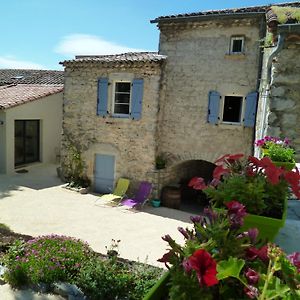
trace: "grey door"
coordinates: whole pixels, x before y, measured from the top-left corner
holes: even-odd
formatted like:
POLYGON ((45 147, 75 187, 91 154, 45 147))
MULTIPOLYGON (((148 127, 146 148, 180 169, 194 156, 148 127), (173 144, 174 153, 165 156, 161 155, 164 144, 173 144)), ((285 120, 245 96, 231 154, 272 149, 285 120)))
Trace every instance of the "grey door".
POLYGON ((94 183, 94 188, 95 192, 104 194, 105 193, 112 193, 114 181, 115 157, 111 155, 96 154, 95 159, 94 183))

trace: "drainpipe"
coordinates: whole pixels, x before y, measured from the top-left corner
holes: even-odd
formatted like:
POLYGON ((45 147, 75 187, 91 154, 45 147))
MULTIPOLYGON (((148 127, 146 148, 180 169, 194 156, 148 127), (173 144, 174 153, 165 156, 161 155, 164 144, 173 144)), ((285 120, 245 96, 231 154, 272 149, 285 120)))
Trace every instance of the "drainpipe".
POLYGON ((267 85, 269 85, 271 81, 271 71, 272 61, 275 56, 282 50, 284 43, 286 35, 285 31, 284 33, 280 33, 278 39, 277 45, 270 55, 268 59, 267 66, 267 85))
MULTIPOLYGON (((266 115, 267 107, 266 103, 269 95, 270 86, 271 78, 271 70, 273 58, 281 51, 284 45, 285 37, 286 37, 286 33, 279 33, 277 45, 271 53, 268 59, 267 64, 266 88, 266 89, 262 91, 262 95, 261 96, 263 100, 262 109, 262 124, 259 136, 260 140, 261 139, 265 130, 266 124, 266 115)), ((259 156, 260 152, 257 148, 254 153, 259 156)))

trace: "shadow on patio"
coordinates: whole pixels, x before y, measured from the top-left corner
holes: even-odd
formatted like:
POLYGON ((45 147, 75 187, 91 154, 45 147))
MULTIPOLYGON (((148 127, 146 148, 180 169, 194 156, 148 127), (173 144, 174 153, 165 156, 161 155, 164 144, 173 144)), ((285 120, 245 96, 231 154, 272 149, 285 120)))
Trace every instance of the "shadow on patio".
POLYGON ((39 190, 63 184, 63 182, 57 177, 56 170, 56 165, 47 165, 39 164, 28 167, 24 167, 24 173, 17 173, 10 175, 0 175, 0 199, 11 196, 14 191, 22 190, 22 188, 28 188, 36 190, 39 190))

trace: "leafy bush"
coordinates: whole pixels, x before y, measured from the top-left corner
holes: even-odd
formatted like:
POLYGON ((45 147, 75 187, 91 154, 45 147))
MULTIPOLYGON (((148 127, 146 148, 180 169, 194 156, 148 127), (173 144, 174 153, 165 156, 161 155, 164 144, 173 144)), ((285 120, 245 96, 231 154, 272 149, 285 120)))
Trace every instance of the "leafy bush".
POLYGON ((42 236, 25 243, 21 241, 16 241, 10 248, 4 259, 5 264, 8 270, 5 274, 5 279, 13 286, 20 286, 24 284, 49 283, 60 281, 65 281, 72 282, 82 266, 91 256, 91 250, 87 244, 80 240, 64 236, 52 235, 47 236, 42 236))
POLYGON ((77 279, 76 283, 90 299, 101 300, 128 299, 137 300, 142 298, 155 283, 161 275, 161 269, 150 266, 136 264, 119 263, 115 258, 111 258, 106 260, 102 260, 98 258, 94 258, 83 266, 77 279))
POLYGON ((222 157, 215 162, 217 166, 214 170, 213 175, 213 180, 207 185, 202 177, 194 177, 188 185, 197 190, 202 190, 210 199, 212 204, 218 207, 222 207, 231 200, 239 200, 247 209, 249 213, 276 218, 281 218, 284 206, 284 200, 288 197, 289 191, 289 186, 296 197, 300 197, 300 174, 297 168, 293 171, 286 170, 273 164, 269 157, 265 157, 260 159, 250 156, 243 160, 243 154, 237 154, 233 155, 227 154, 222 157))
POLYGON ((294 149, 290 148, 282 147, 281 145, 275 144, 271 144, 269 148, 268 149, 267 156, 270 157, 271 160, 275 162, 289 162, 294 163, 295 161, 295 153, 294 149))

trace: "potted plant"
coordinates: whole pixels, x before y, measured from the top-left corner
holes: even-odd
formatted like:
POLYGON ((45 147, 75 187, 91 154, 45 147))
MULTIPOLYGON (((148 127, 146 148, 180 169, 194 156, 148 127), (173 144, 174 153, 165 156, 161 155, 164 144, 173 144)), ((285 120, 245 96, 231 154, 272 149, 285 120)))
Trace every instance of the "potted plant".
POLYGON ((295 164, 295 152, 293 148, 291 146, 290 140, 287 138, 281 139, 277 137, 267 136, 263 137, 265 138, 259 140, 255 142, 255 145, 260 148, 261 148, 263 155, 263 157, 268 157, 272 160, 275 165, 284 167, 288 170, 292 170, 294 168, 295 164))
POLYGON ((229 202, 236 199, 246 207, 249 214, 245 219, 245 224, 243 230, 254 226, 259 228, 260 234, 260 238, 268 238, 270 242, 275 238, 280 228, 284 226, 286 216, 287 204, 287 200, 290 187, 296 196, 300 199, 300 189, 299 185, 300 179, 300 175, 298 169, 294 171, 289 171, 273 164, 269 157, 265 157, 261 159, 250 156, 245 159, 243 154, 229 155, 229 154, 222 157, 216 161, 216 167, 213 173, 213 180, 208 184, 205 183, 203 178, 194 178, 190 181, 189 185, 195 189, 203 191, 209 198, 212 205, 220 208, 225 206, 229 202))
POLYGON ((162 154, 158 155, 157 154, 155 161, 155 166, 157 170, 160 170, 165 168, 166 166, 166 159, 164 155, 162 154))
POLYGON ((241 227, 247 214, 245 206, 236 201, 231 201, 226 204, 227 210, 216 211, 210 208, 205 210, 203 216, 192 216, 193 228, 177 228, 184 237, 185 241, 183 246, 175 242, 168 234, 162 238, 169 244, 169 250, 159 261, 165 264, 169 270, 144 299, 151 300, 165 299, 178 300, 196 299, 209 300, 232 299, 257 299, 261 300, 274 299, 300 299, 300 253, 294 253, 288 256, 276 245, 270 243, 257 246, 258 229, 252 228, 241 233, 241 227))

